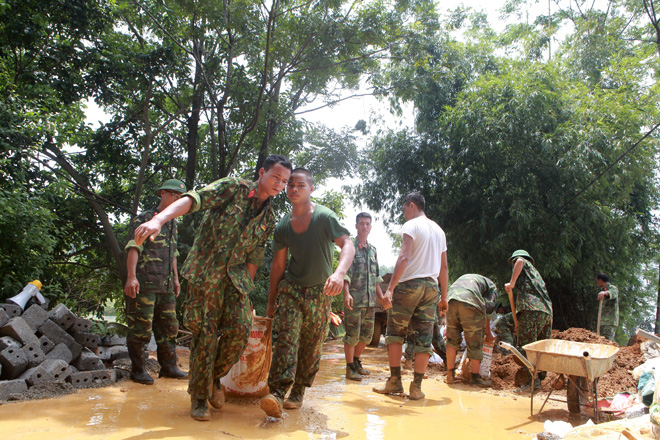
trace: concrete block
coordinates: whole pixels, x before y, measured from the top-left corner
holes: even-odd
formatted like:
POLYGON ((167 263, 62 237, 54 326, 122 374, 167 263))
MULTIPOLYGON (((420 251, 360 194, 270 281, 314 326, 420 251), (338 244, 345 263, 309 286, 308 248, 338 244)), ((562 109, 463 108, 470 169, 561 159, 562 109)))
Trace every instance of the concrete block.
POLYGON ((114 368, 115 373, 116 377, 116 381, 118 382, 125 379, 129 379, 130 377, 130 373, 128 370, 121 368, 114 368))
POLYGON ((100 336, 92 333, 76 332, 71 334, 77 342, 90 349, 93 350, 99 347, 101 340, 100 336))
POLYGON ((39 327, 45 323, 48 318, 48 312, 38 305, 35 304, 29 307, 21 316, 26 322, 35 333, 39 327))
POLYGON ((126 346, 126 338, 124 337, 120 337, 115 335, 110 338, 110 346, 126 346))
POLYGON ((46 359, 41 365, 53 378, 54 382, 64 382, 71 374, 71 369, 69 365, 65 361, 58 359, 46 359))
POLYGON ((89 333, 91 328, 92 322, 92 321, 87 319, 81 318, 77 318, 74 323, 72 327, 68 330, 70 331, 78 333, 89 333))
POLYGON ((65 380, 71 383, 73 387, 78 389, 91 387, 94 384, 93 379, 92 372, 86 371, 79 372, 73 373, 65 380))
POLYGON ((85 348, 77 359, 75 359, 72 363, 78 370, 83 371, 101 370, 105 368, 104 364, 98 356, 89 350, 90 349, 85 348))
POLYGON ((49 318, 64 330, 67 330, 72 327, 75 322, 77 318, 75 314, 68 309, 64 304, 60 303, 54 308, 49 312, 49 318))
POLYGON ((0 336, 9 336, 21 343, 23 345, 31 343, 40 343, 34 332, 22 317, 15 317, 10 319, 6 325, 0 328, 0 336))
POLYGON ((27 370, 19 376, 19 379, 23 379, 27 383, 29 387, 42 383, 49 383, 53 381, 53 376, 49 373, 41 366, 37 366, 27 370))
POLYGON ((2 303, 1 305, 0 303, 0 308, 4 309, 9 319, 20 316, 21 315, 23 311, 21 307, 15 304, 6 303, 2 303))
POLYGON ((6 311, 2 308, 0 308, 0 327, 4 326, 9 320, 10 319, 6 311))
POLYGON ((65 361, 68 365, 73 359, 72 353, 69 348, 63 343, 59 343, 50 351, 46 355, 46 359, 59 359, 65 361))
POLYGON ((9 336, 4 336, 0 337, 0 351, 4 350, 6 348, 11 347, 15 347, 20 348, 22 345, 17 341, 11 337, 9 336))
POLYGON ((55 345, 49 338, 45 336, 41 336, 39 340, 40 340, 42 351, 46 354, 52 350, 52 349, 55 345))
POLYGON ((82 352, 84 348, 82 345, 74 341, 69 347, 70 350, 74 359, 78 358, 82 352))
POLYGON ((107 347, 101 346, 96 349, 96 353, 102 361, 112 361, 111 357, 110 348, 112 347, 107 347))
POLYGON ((21 379, 16 379, 14 380, 0 381, 0 401, 8 401, 13 393, 19 395, 23 393, 28 389, 26 381, 21 379))
POLYGON ((111 385, 117 381, 116 377, 116 373, 114 369, 103 369, 99 370, 91 371, 93 380, 97 385, 99 384, 105 386, 111 385))
POLYGON ((74 338, 59 326, 55 322, 49 319, 39 327, 38 332, 39 334, 47 337, 56 345, 60 343, 64 343, 68 347, 75 343, 74 338))
POLYGON ((9 347, 0 352, 0 363, 2 366, 2 379, 16 379, 27 369, 28 361, 25 353, 22 348, 13 347, 9 347))
POLYGON ((113 346, 108 349, 110 356, 110 361, 114 361, 118 359, 125 359, 129 358, 129 355, 128 350, 126 346, 113 346))
POLYGON ((45 355, 42 349, 39 341, 35 343, 26 344, 23 349, 28 360, 28 368, 32 368, 42 363, 45 359, 45 355))

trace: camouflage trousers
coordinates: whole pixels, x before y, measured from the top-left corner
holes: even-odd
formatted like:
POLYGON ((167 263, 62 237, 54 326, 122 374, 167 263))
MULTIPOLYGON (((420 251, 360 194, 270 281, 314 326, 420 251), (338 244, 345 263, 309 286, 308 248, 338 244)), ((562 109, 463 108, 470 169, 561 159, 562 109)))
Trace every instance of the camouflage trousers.
POLYGON ((617 328, 617 326, 601 325, 600 328, 600 335, 607 338, 608 340, 613 341, 614 341, 617 328))
POLYGON ((190 360, 188 393, 195 399, 207 399, 212 381, 226 375, 239 358, 247 344, 252 324, 252 307, 249 298, 235 288, 229 278, 225 278, 222 282, 210 284, 189 284, 188 294, 184 310, 186 325, 193 334, 190 349, 190 360))
POLYGON ((518 345, 522 354, 526 356, 523 346, 544 339, 551 339, 552 315, 538 311, 527 311, 525 310, 518 312, 517 316, 519 325, 518 332, 518 345))
POLYGON ((288 280, 282 280, 278 287, 279 299, 274 321, 274 331, 277 331, 277 339, 274 345, 272 361, 268 381, 270 392, 280 398, 284 398, 288 390, 293 384, 310 388, 320 365, 322 345, 328 332, 329 316, 332 298, 323 293, 324 284, 307 288, 296 285, 288 280))
POLYGON ((344 321, 345 332, 344 343, 351 346, 355 346, 360 342, 368 345, 371 341, 373 337, 375 316, 375 307, 353 307, 354 310, 344 309, 344 321))
POLYGON ((410 326, 415 338, 414 353, 425 353, 431 355, 432 351, 433 328, 435 320, 435 315, 439 298, 438 287, 436 280, 432 278, 421 278, 408 280, 397 285, 392 298, 392 308, 388 316, 387 330, 385 340, 386 344, 402 344, 410 326))
POLYGON ((128 327, 127 342, 147 344, 151 341, 152 330, 158 347, 175 346, 175 339, 178 333, 178 322, 176 316, 176 298, 174 293, 141 291, 135 298, 126 297, 126 315, 128 327))
POLYGON ((477 308, 468 304, 453 299, 449 301, 447 315, 447 345, 459 350, 461 343, 461 332, 463 333, 467 348, 467 359, 476 360, 482 361, 483 357, 483 341, 485 334, 486 316, 484 312, 477 308))
MULTIPOLYGON (((446 358, 446 344, 441 332, 441 320, 436 309, 435 321, 433 327, 432 347, 435 352, 444 359, 446 358)), ((413 360, 414 356, 415 338, 414 333, 409 326, 408 334, 405 339, 405 344, 404 358, 407 360, 413 360)))
POLYGON ((495 330, 497 335, 501 341, 514 345, 514 339, 513 335, 515 328, 515 324, 512 313, 507 313, 499 317, 495 323, 495 330))

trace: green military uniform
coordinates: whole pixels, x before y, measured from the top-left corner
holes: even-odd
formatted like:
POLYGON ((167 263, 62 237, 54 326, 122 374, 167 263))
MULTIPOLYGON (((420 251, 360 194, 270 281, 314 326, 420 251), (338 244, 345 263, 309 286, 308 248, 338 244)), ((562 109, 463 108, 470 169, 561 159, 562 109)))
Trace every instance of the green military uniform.
POLYGON ((429 277, 416 278, 401 282, 396 287, 392 299, 392 308, 388 316, 387 330, 385 341, 388 345, 392 343, 402 344, 409 330, 414 336, 414 353, 425 353, 431 355, 434 329, 435 317, 439 299, 439 288, 436 279, 429 277))
POLYGON ((608 286, 600 291, 605 292, 610 296, 607 298, 603 299, 600 324, 600 334, 610 340, 614 341, 615 336, 619 321, 619 305, 618 301, 619 293, 618 288, 609 283, 608 286))
POLYGON ((523 258, 524 263, 522 271, 518 278, 514 292, 514 297, 517 316, 519 324, 518 333, 518 343, 520 347, 538 340, 551 338, 552 318, 553 308, 545 284, 540 274, 531 262, 523 258))
POLYGON ((349 233, 340 223, 337 217, 329 208, 316 204, 308 229, 299 235, 291 227, 290 214, 285 215, 276 226, 274 233, 273 247, 274 253, 288 247, 290 258, 284 279, 278 284, 278 304, 275 315, 274 328, 277 332, 277 340, 274 347, 271 367, 268 380, 270 393, 283 400, 289 388, 293 385, 295 393, 300 396, 304 393, 304 389, 311 386, 320 366, 321 348, 327 334, 332 297, 324 294, 324 284, 333 272, 334 240, 349 233))
POLYGON ((212 381, 227 374, 232 365, 237 362, 247 343, 252 323, 251 303, 248 296, 255 286, 247 268, 247 263, 261 265, 264 255, 264 245, 275 224, 275 219, 269 198, 261 207, 257 195, 257 183, 229 177, 214 182, 197 192, 193 191, 184 194, 194 199, 190 212, 206 211, 197 232, 193 246, 180 273, 190 281, 184 312, 186 324, 193 334, 190 352, 190 377, 188 391, 194 399, 208 399, 212 381))
POLYGON ((461 337, 463 331, 467 347, 467 358, 481 361, 483 357, 483 340, 485 333, 485 326, 487 322, 487 316, 494 311, 494 303, 497 297, 497 289, 494 283, 486 277, 476 274, 465 274, 460 277, 449 287, 447 297, 448 301, 447 322, 447 345, 460 349, 461 337))
POLYGON ((353 309, 344 308, 344 324, 346 332, 343 342, 354 347, 359 341, 369 345, 373 335, 375 312, 375 307, 378 301, 376 289, 377 285, 382 282, 379 272, 377 253, 376 248, 370 244, 363 246, 356 236, 353 240, 356 253, 352 264, 345 279, 349 282, 349 292, 353 298, 353 309))
MULTIPOLYGON (((441 331, 441 320, 436 309, 435 320, 433 326, 432 347, 434 352, 438 354, 446 364, 446 346, 444 338, 441 331)), ((414 360, 414 348, 416 344, 414 333, 410 327, 409 332, 405 339, 405 345, 404 358, 407 360, 414 360)))
MULTIPOLYGON (((171 220, 162 227, 159 235, 153 240, 147 240, 139 247, 133 238, 126 244, 125 251, 133 248, 137 249, 139 256, 136 268, 136 277, 140 286, 139 294, 134 298, 126 297, 126 315, 128 327, 127 343, 146 344, 150 342, 152 331, 159 347, 174 347, 176 337, 178 333, 178 323, 175 310, 176 306, 176 297, 174 291, 174 272, 173 261, 178 255, 177 247, 178 235, 176 220, 171 220)), ((153 218, 157 213, 156 209, 151 209, 140 214, 132 222, 129 237, 134 236, 134 232, 137 227, 153 218)))

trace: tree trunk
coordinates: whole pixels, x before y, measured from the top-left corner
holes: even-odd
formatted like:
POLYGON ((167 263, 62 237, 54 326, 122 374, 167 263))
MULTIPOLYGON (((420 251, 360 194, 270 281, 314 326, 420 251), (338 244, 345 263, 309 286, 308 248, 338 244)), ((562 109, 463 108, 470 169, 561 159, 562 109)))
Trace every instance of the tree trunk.
MULTIPOLYGON (((204 88, 202 84, 202 65, 196 62, 196 67, 193 86, 193 92, 191 112, 187 122, 188 133, 187 140, 187 153, 188 157, 186 167, 186 184, 188 189, 194 188, 196 176, 196 172, 198 140, 198 131, 200 116, 200 112, 203 100, 204 88)), ((200 42, 195 42, 195 50, 199 59, 201 59, 203 50, 200 42)))
POLYGON ((151 99, 152 85, 150 84, 145 97, 142 109, 142 113, 145 133, 143 140, 143 149, 138 176, 136 183, 136 187, 131 211, 133 215, 137 215, 138 211, 141 194, 149 158, 151 142, 153 138, 149 117, 150 99, 151 99))
POLYGON ((660 264, 659 267, 659 280, 657 297, 656 306, 656 315, 654 333, 656 334, 660 334, 660 264))

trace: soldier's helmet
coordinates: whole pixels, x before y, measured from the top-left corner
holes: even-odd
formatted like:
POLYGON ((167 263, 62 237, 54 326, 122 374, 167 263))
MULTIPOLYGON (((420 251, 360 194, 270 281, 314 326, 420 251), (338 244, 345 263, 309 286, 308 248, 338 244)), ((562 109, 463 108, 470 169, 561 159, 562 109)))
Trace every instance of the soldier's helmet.
POLYGON ((156 195, 160 196, 161 190, 167 190, 174 191, 178 192, 182 194, 182 193, 186 192, 186 188, 185 183, 177 179, 171 179, 166 181, 155 191, 156 195))
POLYGON ((509 257, 509 262, 512 266, 517 257, 522 257, 528 260, 534 264, 534 260, 529 254, 527 251, 520 249, 515 251, 514 251, 510 258, 509 257))

